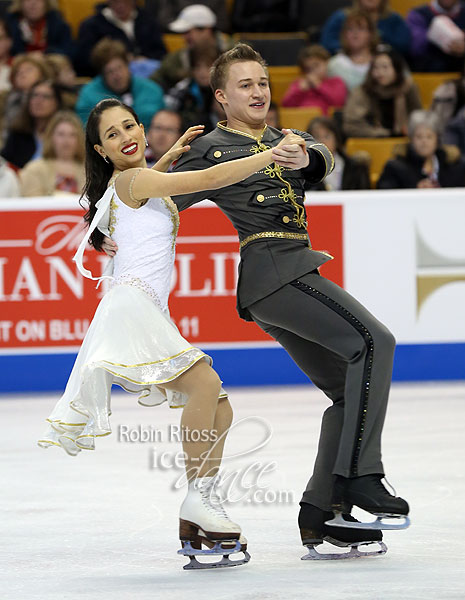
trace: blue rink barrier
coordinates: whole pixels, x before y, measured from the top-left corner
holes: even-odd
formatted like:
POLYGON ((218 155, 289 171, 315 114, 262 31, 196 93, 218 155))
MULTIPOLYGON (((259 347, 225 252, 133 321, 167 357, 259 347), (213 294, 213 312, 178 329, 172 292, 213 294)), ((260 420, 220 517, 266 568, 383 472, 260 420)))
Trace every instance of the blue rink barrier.
MULTIPOLYGON (((282 348, 278 347, 261 348, 209 349, 205 351, 214 359, 214 365, 226 387, 241 386, 291 385, 308 383, 308 379, 298 368, 282 348)), ((32 355, 0 355, 0 393, 21 392, 39 392, 63 390, 75 359, 76 354, 36 354, 32 355)), ((394 381, 432 381, 465 379, 465 343, 398 345, 396 349, 393 377, 394 381)))

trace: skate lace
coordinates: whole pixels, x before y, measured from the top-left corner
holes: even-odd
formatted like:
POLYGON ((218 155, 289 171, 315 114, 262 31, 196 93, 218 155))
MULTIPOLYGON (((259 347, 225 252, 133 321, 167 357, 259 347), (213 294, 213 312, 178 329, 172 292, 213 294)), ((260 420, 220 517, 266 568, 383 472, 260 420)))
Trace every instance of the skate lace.
POLYGON ((218 484, 218 480, 214 480, 200 490, 201 494, 202 500, 207 509, 221 517, 229 521, 231 520, 227 514, 222 504, 222 500, 216 489, 216 485, 218 484))
POLYGON ((392 491, 392 495, 395 497, 397 497, 397 494, 395 489, 393 485, 388 481, 386 477, 384 477, 384 480, 389 487, 392 491))

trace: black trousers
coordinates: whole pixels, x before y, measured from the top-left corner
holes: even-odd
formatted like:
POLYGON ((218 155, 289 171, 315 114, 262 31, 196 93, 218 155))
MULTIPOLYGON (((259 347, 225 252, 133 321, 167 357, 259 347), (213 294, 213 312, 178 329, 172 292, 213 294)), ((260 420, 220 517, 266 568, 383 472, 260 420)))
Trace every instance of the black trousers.
POLYGON ((325 510, 331 510, 334 475, 353 477, 376 473, 384 474, 381 456, 381 438, 391 380, 395 340, 390 331, 353 297, 343 289, 314 271, 303 276, 248 307, 256 323, 283 346, 302 371, 333 401, 323 416, 318 451, 313 473, 301 500, 325 510))

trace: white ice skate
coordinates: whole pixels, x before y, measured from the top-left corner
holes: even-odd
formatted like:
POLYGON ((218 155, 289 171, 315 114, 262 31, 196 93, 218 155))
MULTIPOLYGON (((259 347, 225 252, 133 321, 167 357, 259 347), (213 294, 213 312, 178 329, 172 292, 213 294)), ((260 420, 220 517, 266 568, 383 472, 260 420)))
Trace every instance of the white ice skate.
POLYGON ((178 553, 189 557, 190 561, 183 569, 199 569, 225 567, 241 565, 249 561, 250 557, 247 551, 247 541, 241 534, 241 528, 230 519, 221 503, 221 499, 217 492, 218 477, 202 477, 189 482, 188 492, 180 510, 180 539, 182 543, 182 548, 178 553), (206 556, 222 555, 221 560, 213 563, 207 562, 199 562, 196 557, 201 555, 206 556), (244 558, 232 561, 228 555, 243 552, 244 558), (202 544, 208 547, 208 549, 202 549, 202 544))

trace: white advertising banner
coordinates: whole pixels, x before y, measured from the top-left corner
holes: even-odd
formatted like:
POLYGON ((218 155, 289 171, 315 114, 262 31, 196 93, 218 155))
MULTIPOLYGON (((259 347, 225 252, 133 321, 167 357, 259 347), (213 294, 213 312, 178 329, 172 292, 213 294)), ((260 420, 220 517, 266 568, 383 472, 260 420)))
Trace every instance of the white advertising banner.
POLYGON ((391 329, 400 344, 465 342, 465 188, 448 189, 398 190, 309 194, 309 211, 313 203, 343 205, 344 287, 364 304, 391 329))

